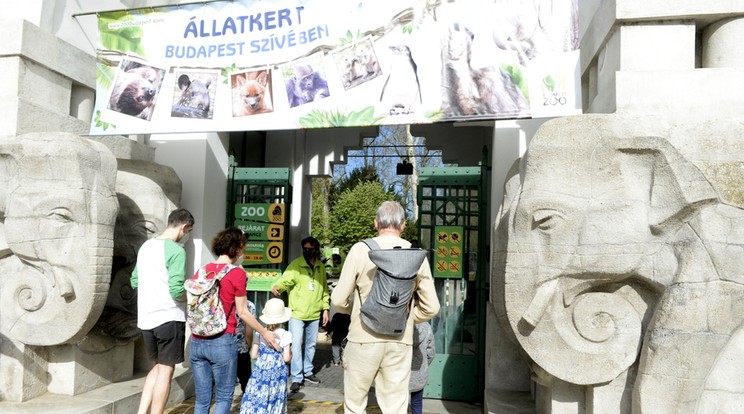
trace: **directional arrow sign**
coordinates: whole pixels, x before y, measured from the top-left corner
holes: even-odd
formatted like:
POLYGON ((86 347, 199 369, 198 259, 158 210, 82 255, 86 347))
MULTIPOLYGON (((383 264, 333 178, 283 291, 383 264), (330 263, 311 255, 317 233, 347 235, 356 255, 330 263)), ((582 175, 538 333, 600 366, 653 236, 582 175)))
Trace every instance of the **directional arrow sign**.
POLYGON ((283 235, 284 227, 281 225, 264 223, 260 222, 241 220, 235 220, 234 225, 245 233, 248 239, 252 241, 265 240, 283 240, 283 235))

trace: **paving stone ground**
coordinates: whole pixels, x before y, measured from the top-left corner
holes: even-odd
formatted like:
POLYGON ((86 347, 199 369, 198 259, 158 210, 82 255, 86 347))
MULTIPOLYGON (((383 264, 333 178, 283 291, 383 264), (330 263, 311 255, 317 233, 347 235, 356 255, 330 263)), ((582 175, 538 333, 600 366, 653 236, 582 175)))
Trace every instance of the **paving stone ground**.
MULTIPOLYGON (((308 413, 317 414, 343 414, 343 367, 333 367, 330 339, 321 330, 319 334, 314 361, 315 365, 315 374, 320 380, 320 384, 311 384, 307 383, 296 393, 289 393, 288 400, 288 414, 308 413)), ((424 414, 483 414, 483 406, 479 404, 472 404, 460 402, 424 399, 424 414)), ((166 414, 194 414, 194 399, 192 398, 166 410, 166 414)), ((230 414, 238 414, 242 396, 239 386, 236 386, 233 403, 230 414)), ((366 414, 383 414, 376 404, 373 390, 370 395, 366 414)))

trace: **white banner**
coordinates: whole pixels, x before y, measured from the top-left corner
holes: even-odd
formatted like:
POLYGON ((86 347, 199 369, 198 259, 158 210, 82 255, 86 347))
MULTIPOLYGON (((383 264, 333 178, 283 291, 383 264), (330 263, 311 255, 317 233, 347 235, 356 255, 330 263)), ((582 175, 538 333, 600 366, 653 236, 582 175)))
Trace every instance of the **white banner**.
POLYGON ((99 35, 96 106, 91 128, 92 135, 313 128, 523 118, 567 115, 581 113, 577 13, 577 0, 503 0, 481 1, 384 0, 368 1, 324 0, 238 0, 98 14, 99 35))

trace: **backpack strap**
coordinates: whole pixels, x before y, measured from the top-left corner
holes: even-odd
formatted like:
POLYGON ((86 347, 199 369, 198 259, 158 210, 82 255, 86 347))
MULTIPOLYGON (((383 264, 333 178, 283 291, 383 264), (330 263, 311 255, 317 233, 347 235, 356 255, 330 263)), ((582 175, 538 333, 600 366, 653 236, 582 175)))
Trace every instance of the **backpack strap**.
POLYGON ((369 248, 371 250, 380 250, 380 247, 376 241, 372 238, 368 238, 363 241, 369 248))
MULTIPOLYGON (((380 250, 380 246, 373 238, 369 238, 362 241, 367 245, 370 250, 380 250)), ((360 306, 363 304, 360 291, 358 284, 357 283, 356 288, 358 294, 360 306)))
POLYGON ((215 277, 218 281, 222 279, 226 274, 234 268, 235 268, 239 267, 232 264, 226 264, 215 277))
MULTIPOLYGON (((222 279, 228 272, 234 268, 239 267, 232 264, 227 264, 215 275, 215 279, 218 281, 222 279)), ((210 272, 206 272, 206 265, 199 268, 197 276, 198 279, 206 279, 210 272)))

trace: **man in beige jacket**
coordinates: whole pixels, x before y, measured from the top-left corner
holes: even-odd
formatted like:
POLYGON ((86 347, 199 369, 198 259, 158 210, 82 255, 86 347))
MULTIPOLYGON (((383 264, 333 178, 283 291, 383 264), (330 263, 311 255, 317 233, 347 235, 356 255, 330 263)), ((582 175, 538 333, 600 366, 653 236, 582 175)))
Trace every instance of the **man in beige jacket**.
MULTIPOLYGON (((369 248, 364 242, 357 242, 350 250, 344 263, 338 283, 331 296, 331 303, 342 313, 351 313, 351 318, 344 360, 344 405, 346 414, 365 413, 369 390, 374 380, 377 401, 383 413, 406 413, 410 396, 408 389, 411 366, 414 323, 427 321, 435 316, 440 308, 428 260, 424 260, 418 272, 414 294, 418 299, 416 306, 412 306, 403 335, 395 338, 378 334, 365 326, 360 317, 360 307, 367 298, 377 269, 368 256, 369 248)), ((374 222, 379 235, 374 239, 382 250, 395 247, 409 248, 411 243, 399 237, 405 226, 405 212, 398 202, 386 201, 379 206, 374 222)))

